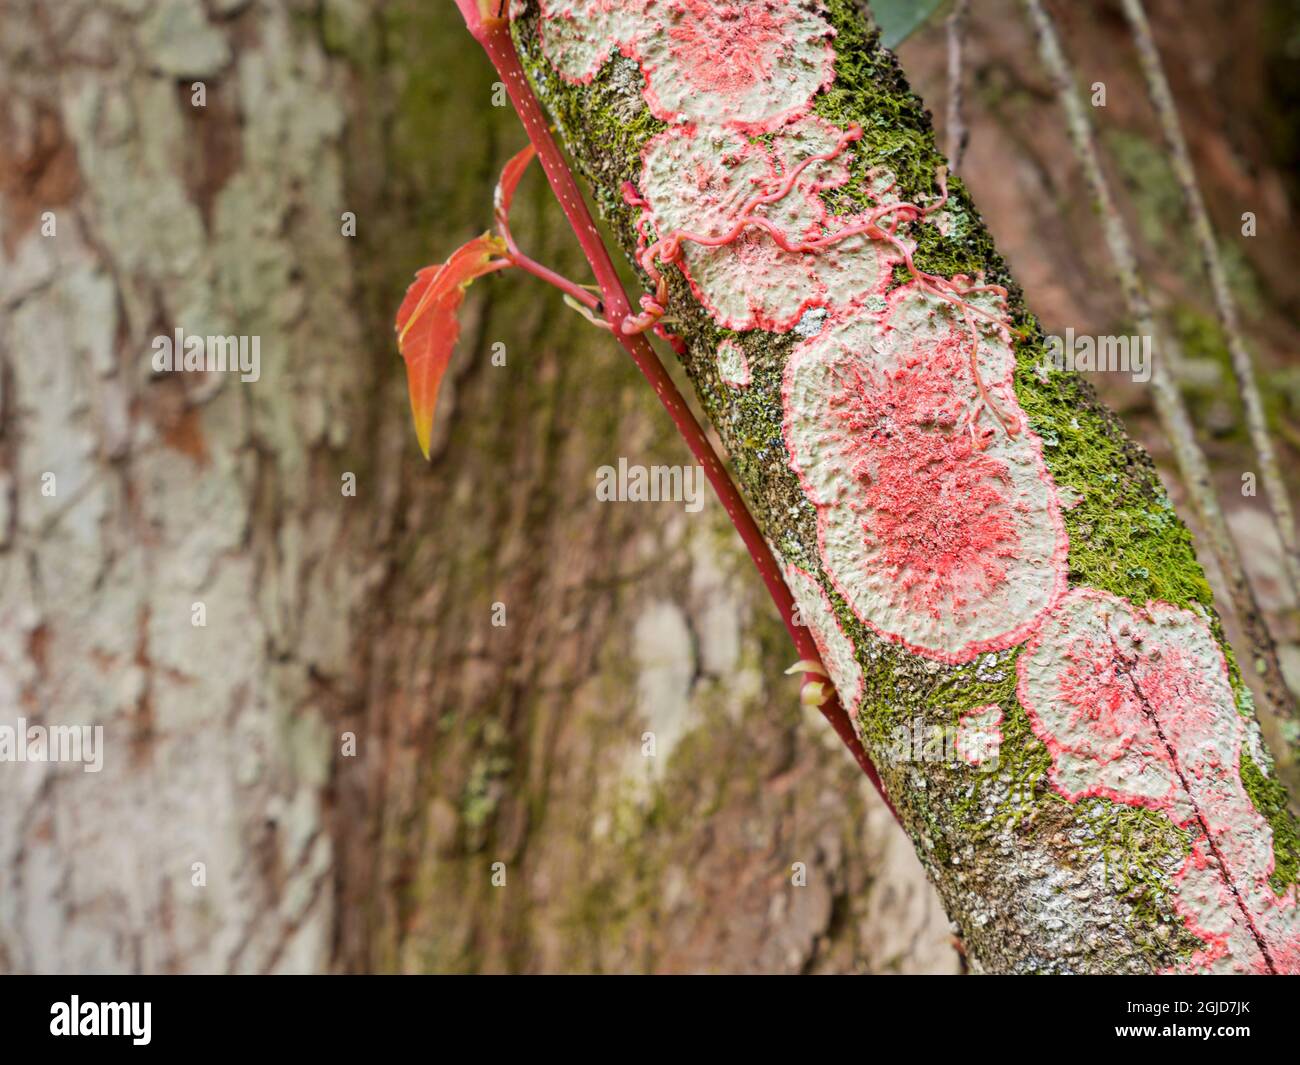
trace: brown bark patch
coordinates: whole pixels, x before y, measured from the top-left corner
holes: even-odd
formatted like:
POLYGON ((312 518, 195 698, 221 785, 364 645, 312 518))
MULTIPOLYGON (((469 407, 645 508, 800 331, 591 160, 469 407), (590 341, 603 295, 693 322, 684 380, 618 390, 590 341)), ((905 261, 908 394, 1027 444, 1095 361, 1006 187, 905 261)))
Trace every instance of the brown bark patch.
POLYGON ((180 107, 188 132, 187 144, 192 148, 183 155, 181 175, 191 199, 199 209, 207 231, 211 231, 213 207, 220 192, 242 166, 243 158, 240 115, 215 79, 205 81, 206 101, 205 106, 193 106, 192 99, 194 81, 182 80, 177 83, 180 107))
POLYGON ((20 241, 36 224, 42 212, 72 202, 80 186, 80 176, 75 145, 67 138, 58 112, 44 103, 36 103, 34 117, 25 131, 14 113, 15 102, 11 100, 0 104, 0 207, 5 213, 4 251, 10 257, 20 241))
POLYGON ((186 406, 164 418, 161 427, 162 439, 165 446, 182 453, 194 460, 197 465, 206 466, 211 458, 202 431, 201 420, 197 408, 186 406))

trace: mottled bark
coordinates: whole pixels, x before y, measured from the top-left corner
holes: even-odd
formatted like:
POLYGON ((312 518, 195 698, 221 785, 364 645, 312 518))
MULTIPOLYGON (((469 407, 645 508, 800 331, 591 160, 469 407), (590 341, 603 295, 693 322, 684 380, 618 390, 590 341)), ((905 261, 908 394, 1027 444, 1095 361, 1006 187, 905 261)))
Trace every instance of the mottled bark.
MULTIPOLYGON (((1175 907, 1177 875, 1199 834, 1140 804, 1097 797, 1066 801, 1052 785, 1053 757, 1033 733, 1015 690, 1019 648, 954 666, 906 652, 874 635, 835 594, 833 603, 866 681, 859 722, 866 745, 881 762, 891 796, 976 965, 991 971, 1150 972, 1190 960, 1201 943, 1175 907), (886 757, 899 727, 953 728, 964 714, 993 701, 1005 712, 1000 767, 982 780, 964 767, 919 759, 890 766, 886 757)), ((1222 640, 1201 569, 1148 459, 1077 376, 1042 372, 1046 359, 1038 329, 964 190, 956 185, 952 233, 922 235, 917 260, 922 268, 944 274, 978 274, 1009 286, 1013 321, 1026 338, 1017 344, 1016 396, 1044 445, 1046 465, 1066 501, 1070 583, 1138 604, 1157 599, 1204 612, 1222 640)), ((751 365, 764 372, 742 401, 736 390, 719 386, 715 352, 733 334, 720 329, 673 270, 672 326, 688 343, 681 363, 732 457, 760 524, 784 557, 808 569, 820 557, 814 518, 782 448, 781 372, 799 336, 753 330, 739 334, 751 365)), ((540 45, 535 3, 513 29, 529 71, 627 253, 636 250, 636 212, 623 201, 622 185, 641 181, 641 148, 665 126, 647 107, 641 71, 633 58, 614 55, 587 85, 560 78, 540 45)), ((889 55, 865 32, 852 3, 828 0, 835 31, 836 81, 814 104, 814 113, 843 127, 853 121, 867 129, 854 164, 859 182, 870 165, 885 166, 898 180, 901 198, 918 203, 935 192, 935 175, 941 163, 926 116, 889 55)), ((1295 890, 1295 828, 1259 737, 1246 687, 1232 664, 1229 718, 1239 711, 1246 738, 1240 764, 1260 842, 1276 862, 1269 890, 1278 895, 1295 890)), ((841 204, 849 209, 863 205, 861 185, 841 204)), ((646 39, 658 32, 652 15, 646 39)))
MULTIPOLYGON (((412 272, 486 225, 495 170, 523 141, 448 3, 6 2, 0 10, 0 720, 105 726, 104 771, 88 775, 75 765, 0 764, 0 967, 6 971, 541 970, 954 970, 945 920, 905 841, 815 715, 798 713, 786 639, 718 508, 595 503, 595 468, 616 460, 686 462, 684 453, 624 355, 523 277, 477 285, 440 418, 432 469, 419 460, 410 432, 390 317, 412 272), (188 332, 261 335, 261 380, 151 371, 150 342, 178 325, 188 332), (656 732, 656 758, 642 757, 643 732, 656 732), (505 887, 490 882, 496 861, 507 863, 505 887), (493 603, 506 604, 506 626, 492 626, 493 603)), ((518 200, 520 240, 539 257, 576 272, 579 257, 536 179, 518 200)))
POLYGON ((7 3, 3 17, 3 326, 5 542, 0 559, 0 702, 8 719, 104 726, 104 768, 94 775, 73 764, 4 764, 0 824, 0 958, 10 971, 319 969, 330 961, 334 855, 327 798, 338 742, 334 718, 354 683, 351 617, 365 587, 364 559, 348 552, 367 516, 339 491, 347 450, 358 442, 354 404, 367 385, 346 242, 340 238, 342 108, 321 53, 297 54, 291 13, 227 3, 218 22, 195 1, 160 4, 7 3), (242 385, 228 373, 152 375, 151 340, 179 326, 192 333, 261 335, 261 380, 242 385), (206 83, 206 107, 191 106, 191 83, 206 83), (206 625, 191 624, 201 602, 206 625))

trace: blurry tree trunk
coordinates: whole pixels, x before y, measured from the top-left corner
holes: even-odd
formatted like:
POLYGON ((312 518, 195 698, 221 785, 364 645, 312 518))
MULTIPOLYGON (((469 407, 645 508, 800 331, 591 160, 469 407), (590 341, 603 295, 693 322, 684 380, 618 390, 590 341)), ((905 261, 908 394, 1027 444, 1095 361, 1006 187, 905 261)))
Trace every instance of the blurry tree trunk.
MULTIPOLYGON (((417 458, 390 320, 411 273, 486 225, 495 170, 524 140, 448 2, 0 1, 0 724, 103 724, 104 765, 97 775, 74 765, 0 764, 0 970, 16 971, 955 969, 945 920, 908 844, 815 716, 798 713, 786 639, 718 507, 597 505, 592 488, 599 465, 687 458, 622 352, 522 278, 477 285, 429 468, 417 458), (261 379, 152 372, 151 341, 179 327, 189 334, 259 335, 261 379)), ((519 200, 519 234, 540 259, 577 271, 578 256, 536 178, 519 200)))

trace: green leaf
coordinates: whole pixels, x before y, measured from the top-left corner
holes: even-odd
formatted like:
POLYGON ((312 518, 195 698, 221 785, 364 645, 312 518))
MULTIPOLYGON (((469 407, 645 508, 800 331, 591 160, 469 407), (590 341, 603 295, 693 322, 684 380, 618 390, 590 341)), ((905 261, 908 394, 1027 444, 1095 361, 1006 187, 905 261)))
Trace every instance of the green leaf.
POLYGON ((945 0, 870 0, 870 7, 875 21, 881 32, 883 45, 893 50, 929 19, 942 5, 945 0))

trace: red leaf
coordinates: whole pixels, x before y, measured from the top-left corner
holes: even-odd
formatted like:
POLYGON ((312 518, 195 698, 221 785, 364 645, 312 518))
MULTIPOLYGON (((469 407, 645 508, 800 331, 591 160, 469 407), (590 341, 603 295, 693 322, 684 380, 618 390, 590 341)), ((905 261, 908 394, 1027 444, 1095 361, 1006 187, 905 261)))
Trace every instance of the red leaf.
POLYGON ((485 233, 460 247, 444 264, 419 270, 395 317, 399 349, 405 361, 412 414, 421 451, 428 458, 437 394, 459 333, 457 314, 469 284, 476 278, 511 265, 510 260, 493 258, 506 252, 505 244, 499 237, 485 233))
POLYGON ((508 232, 508 220, 512 201, 515 191, 524 172, 536 153, 535 147, 531 143, 506 162, 495 190, 494 201, 496 217, 499 225, 503 231, 508 232))

